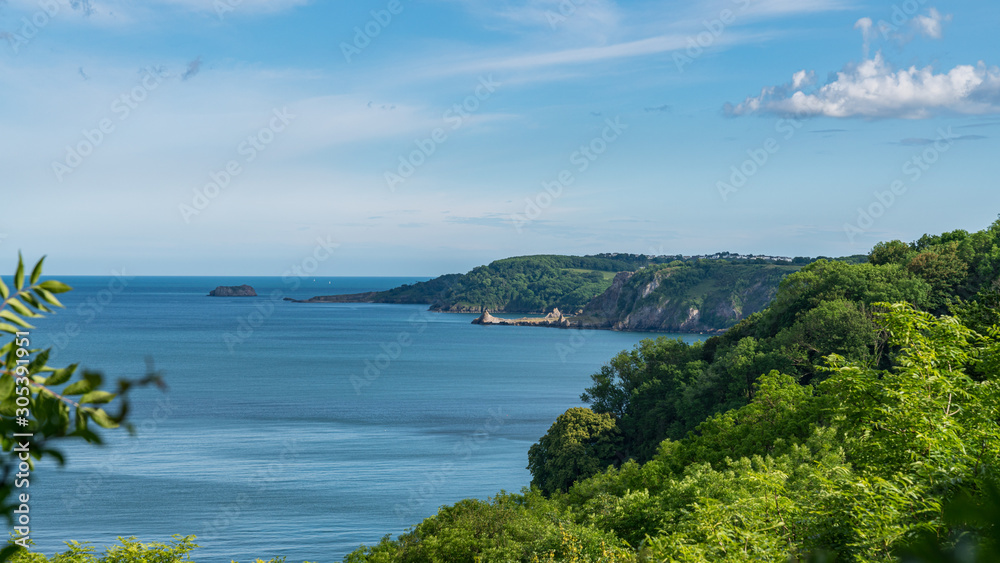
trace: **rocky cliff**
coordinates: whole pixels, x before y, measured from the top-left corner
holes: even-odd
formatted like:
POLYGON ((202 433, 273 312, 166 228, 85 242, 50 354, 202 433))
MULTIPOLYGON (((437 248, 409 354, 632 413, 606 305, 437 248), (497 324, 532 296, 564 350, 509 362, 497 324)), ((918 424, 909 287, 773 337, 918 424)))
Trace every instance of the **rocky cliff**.
POLYGON ((579 316, 573 319, 574 325, 586 328, 597 328, 628 331, 697 332, 714 332, 726 330, 745 317, 766 307, 774 297, 781 279, 796 268, 770 265, 730 265, 724 269, 710 263, 694 268, 687 266, 649 267, 634 273, 626 272, 619 273, 608 290, 590 302, 579 316))

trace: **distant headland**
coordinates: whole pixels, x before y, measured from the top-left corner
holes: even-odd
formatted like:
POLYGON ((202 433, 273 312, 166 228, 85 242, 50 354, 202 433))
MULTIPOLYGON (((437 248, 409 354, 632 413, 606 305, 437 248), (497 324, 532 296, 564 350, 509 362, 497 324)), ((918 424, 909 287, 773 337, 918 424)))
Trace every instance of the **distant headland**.
MULTIPOLYGON (((516 257, 496 261, 463 274, 450 274, 384 291, 322 296, 296 301, 302 303, 373 303, 429 305, 431 311, 478 314, 477 324, 695 333, 713 333, 725 330, 766 307, 772 300, 785 276, 818 259, 814 258, 735 254, 724 252, 705 256, 653 256, 615 253, 586 256, 542 255, 516 257), (497 314, 550 315, 546 317, 498 318, 497 314)), ((868 257, 859 255, 834 259, 850 263, 863 263, 868 257)))

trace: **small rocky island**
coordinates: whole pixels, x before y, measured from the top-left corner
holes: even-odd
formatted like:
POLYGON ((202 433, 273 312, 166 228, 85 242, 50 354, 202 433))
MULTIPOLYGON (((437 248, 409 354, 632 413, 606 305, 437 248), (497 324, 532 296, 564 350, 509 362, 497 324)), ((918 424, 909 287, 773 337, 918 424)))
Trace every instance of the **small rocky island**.
POLYGON ((257 295, 253 287, 244 284, 239 286, 219 286, 210 292, 207 296, 220 297, 256 297, 257 295))

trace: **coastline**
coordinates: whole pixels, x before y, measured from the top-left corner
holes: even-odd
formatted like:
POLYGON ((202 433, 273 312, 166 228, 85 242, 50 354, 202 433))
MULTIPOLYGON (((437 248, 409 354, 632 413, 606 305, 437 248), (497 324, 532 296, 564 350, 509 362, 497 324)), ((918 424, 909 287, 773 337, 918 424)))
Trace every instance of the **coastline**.
MULTIPOLYGON (((556 309, 550 313, 538 312, 512 312, 500 311, 496 314, 512 315, 516 314, 527 315, 540 315, 536 317, 522 317, 510 319, 497 317, 487 311, 472 321, 471 324, 486 326, 525 326, 546 328, 586 330, 595 330, 626 333, 660 333, 665 332, 681 334, 717 336, 725 333, 729 328, 708 329, 699 331, 682 329, 678 327, 661 327, 646 329, 633 329, 625 330, 611 326, 607 326, 592 317, 582 319, 578 316, 567 316, 556 309)), ((473 314, 477 312, 444 310, 434 310, 431 303, 396 303, 373 299, 378 292, 366 292, 362 293, 324 296, 318 296, 307 299, 297 299, 286 297, 284 301, 300 304, 352 304, 427 305, 429 312, 447 314, 473 314)))

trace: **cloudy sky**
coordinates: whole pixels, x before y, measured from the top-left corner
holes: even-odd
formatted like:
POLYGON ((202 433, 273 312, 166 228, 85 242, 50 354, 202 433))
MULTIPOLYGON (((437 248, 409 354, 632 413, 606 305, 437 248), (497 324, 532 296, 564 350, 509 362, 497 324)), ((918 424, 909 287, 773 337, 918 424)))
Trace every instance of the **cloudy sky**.
POLYGON ((50 273, 100 275, 124 268, 132 274, 213 274, 279 275, 323 245, 339 245, 316 275, 431 275, 462 271, 498 258, 521 254, 624 252, 667 254, 727 251, 790 255, 862 254, 882 239, 912 240, 927 232, 985 228, 1000 213, 996 164, 1000 123, 1000 5, 993 1, 715 0, 659 1, 565 0, 0 0, 0 249, 6 257, 49 255, 50 273))

